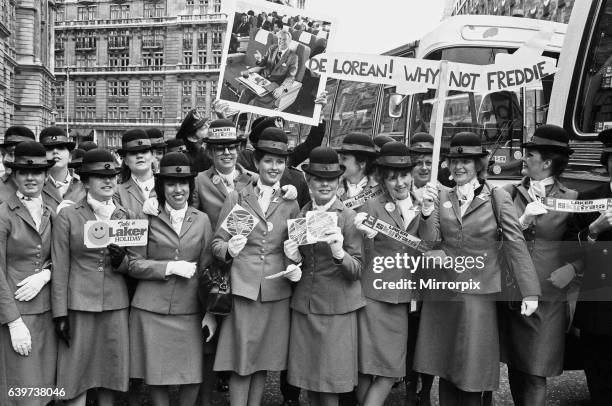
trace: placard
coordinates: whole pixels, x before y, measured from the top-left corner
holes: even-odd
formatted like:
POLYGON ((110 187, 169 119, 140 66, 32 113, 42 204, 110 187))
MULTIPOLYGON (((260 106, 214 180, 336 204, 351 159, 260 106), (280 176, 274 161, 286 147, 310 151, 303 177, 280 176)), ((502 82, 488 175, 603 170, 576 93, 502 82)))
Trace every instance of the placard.
POLYGON ((298 218, 294 219, 287 219, 288 229, 288 233, 289 239, 293 240, 299 245, 305 245, 314 243, 308 240, 307 229, 307 223, 306 218, 298 218))
POLYGON ((242 235, 246 237, 250 234, 257 224, 260 221, 247 210, 238 204, 236 204, 232 209, 228 215, 223 221, 221 225, 221 228, 233 236, 242 235))
POLYGON ((84 243, 87 248, 100 248, 108 246, 110 244, 115 244, 119 246, 143 246, 147 245, 148 239, 148 220, 140 219, 125 219, 121 220, 103 220, 87 221, 84 225, 84 243))
POLYGON ((307 241, 313 242, 326 241, 328 237, 326 233, 337 226, 337 213, 332 212, 314 211, 308 211, 306 214, 306 223, 307 241))

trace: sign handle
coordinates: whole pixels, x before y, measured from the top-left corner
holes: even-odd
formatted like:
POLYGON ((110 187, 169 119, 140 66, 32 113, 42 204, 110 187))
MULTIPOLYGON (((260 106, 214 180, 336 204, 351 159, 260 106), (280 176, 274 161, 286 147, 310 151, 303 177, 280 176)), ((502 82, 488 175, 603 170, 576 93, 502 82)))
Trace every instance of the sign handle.
POLYGON ((431 115, 435 117, 434 126, 435 130, 433 134, 434 138, 431 176, 430 181, 433 182, 437 181, 440 158, 440 152, 441 148, 444 119, 444 114, 446 102, 446 95, 448 88, 448 61, 442 60, 440 63, 440 73, 438 85, 437 96, 434 106, 436 113, 431 115))

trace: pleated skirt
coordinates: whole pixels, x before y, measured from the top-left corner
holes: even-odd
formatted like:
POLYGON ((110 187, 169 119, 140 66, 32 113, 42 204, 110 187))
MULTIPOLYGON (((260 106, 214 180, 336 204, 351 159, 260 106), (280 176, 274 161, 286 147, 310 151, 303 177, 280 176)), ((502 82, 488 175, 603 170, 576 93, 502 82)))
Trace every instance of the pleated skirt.
POLYGON ((92 388, 102 388, 124 392, 128 390, 129 370, 129 351, 128 308, 124 309, 99 312, 86 312, 69 310, 69 316, 71 339, 69 348, 62 341, 58 345, 57 388, 65 388, 66 395, 62 398, 72 399, 92 388))
POLYGON ((202 373, 203 339, 201 325, 201 318, 200 314, 178 315, 163 315, 132 307, 130 315, 130 377, 142 379, 149 385, 172 385, 195 384, 202 382, 202 373))
POLYGON ((290 317, 289 298, 276 301, 267 302, 255 301, 239 296, 233 296, 233 308, 231 313, 223 319, 214 365, 214 371, 232 371, 243 376, 252 374, 258 371, 281 371, 287 369, 287 363, 289 340, 290 317))
POLYGON ((13 350, 8 325, 0 326, 0 404, 8 406, 44 406, 53 399, 52 391, 55 387, 57 352, 57 340, 52 319, 52 315, 50 311, 41 314, 21 316, 30 333, 32 344, 32 352, 27 356, 22 356, 13 350), (10 388, 39 388, 38 396, 9 396, 8 392, 10 388))
POLYGON ((358 368, 357 325, 357 311, 339 315, 329 315, 303 314, 294 310, 292 314, 288 370, 288 382, 293 385, 310 391, 332 393, 343 393, 352 391, 357 384, 358 368))
POLYGON ((377 301, 366 298, 366 306, 359 309, 357 314, 358 328, 358 369, 360 373, 370 375, 399 378, 406 376, 406 366, 408 327, 408 303, 393 304, 377 301))

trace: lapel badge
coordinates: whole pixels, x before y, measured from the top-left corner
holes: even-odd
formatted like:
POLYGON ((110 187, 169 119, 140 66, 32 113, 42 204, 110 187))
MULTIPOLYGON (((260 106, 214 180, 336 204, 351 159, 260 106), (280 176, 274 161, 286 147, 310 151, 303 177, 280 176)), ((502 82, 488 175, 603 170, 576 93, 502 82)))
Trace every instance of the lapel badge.
POLYGON ((212 179, 212 181, 214 185, 218 185, 221 181, 220 177, 218 175, 214 175, 212 179))
POLYGON ((389 202, 385 204, 385 208, 387 212, 391 213, 394 212, 396 207, 394 203, 390 202, 389 202))
POLYGON ((446 201, 443 203, 443 207, 447 209, 453 208, 452 207, 452 203, 450 201, 446 201))
POLYGON ((341 197, 342 196, 345 194, 345 189, 343 187, 339 187, 337 190, 337 196, 341 197))
POLYGON ((272 222, 267 222, 266 225, 267 223, 267 228, 268 232, 272 232, 273 228, 274 227, 272 222))

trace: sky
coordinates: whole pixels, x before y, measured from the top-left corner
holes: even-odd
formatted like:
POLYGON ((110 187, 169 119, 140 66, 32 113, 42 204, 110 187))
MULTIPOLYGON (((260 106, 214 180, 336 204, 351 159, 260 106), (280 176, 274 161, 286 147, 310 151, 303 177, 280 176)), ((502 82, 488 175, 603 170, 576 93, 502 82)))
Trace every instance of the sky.
POLYGON ((418 39, 431 30, 440 22, 445 1, 441 0, 306 0, 305 14, 310 10, 329 16, 335 17, 338 27, 336 33, 334 50, 338 52, 373 53, 381 53, 418 39))

